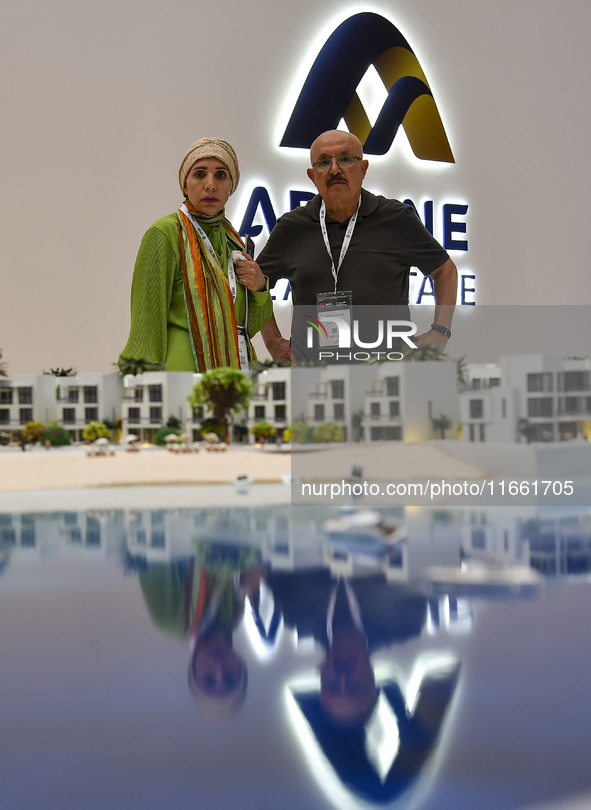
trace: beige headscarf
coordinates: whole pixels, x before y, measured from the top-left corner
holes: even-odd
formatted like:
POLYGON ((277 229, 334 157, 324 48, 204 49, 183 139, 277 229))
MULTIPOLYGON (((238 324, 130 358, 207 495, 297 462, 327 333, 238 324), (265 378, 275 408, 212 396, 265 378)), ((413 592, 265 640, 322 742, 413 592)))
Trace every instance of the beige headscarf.
POLYGON ((237 187, 239 182, 240 176, 238 160, 235 152, 232 146, 226 141, 222 139, 210 137, 205 137, 198 140, 190 147, 182 161, 179 171, 179 182, 182 193, 185 194, 185 185, 187 177, 192 167, 197 160, 204 158, 213 157, 218 159, 226 165, 229 171, 232 181, 232 188, 230 193, 233 194, 237 187))

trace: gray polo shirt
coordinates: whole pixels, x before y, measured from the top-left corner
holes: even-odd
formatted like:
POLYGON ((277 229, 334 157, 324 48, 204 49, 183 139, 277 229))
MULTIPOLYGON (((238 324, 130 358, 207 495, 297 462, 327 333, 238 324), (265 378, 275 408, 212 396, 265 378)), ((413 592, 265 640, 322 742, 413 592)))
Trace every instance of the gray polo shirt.
MULTIPOLYGON (((354 305, 408 305, 410 267, 417 267, 427 276, 447 261, 448 254, 426 229, 412 208, 398 201, 374 195, 363 189, 359 215, 350 245, 339 273, 337 290, 352 290, 354 305)), ((257 259, 264 274, 268 276, 271 288, 280 278, 287 278, 291 286, 294 305, 316 305, 316 293, 333 291, 334 285, 330 260, 320 231, 319 216, 321 199, 318 195, 306 205, 302 206, 280 217, 265 247, 257 259)), ((327 217, 327 231, 336 266, 348 222, 340 223, 327 217)))

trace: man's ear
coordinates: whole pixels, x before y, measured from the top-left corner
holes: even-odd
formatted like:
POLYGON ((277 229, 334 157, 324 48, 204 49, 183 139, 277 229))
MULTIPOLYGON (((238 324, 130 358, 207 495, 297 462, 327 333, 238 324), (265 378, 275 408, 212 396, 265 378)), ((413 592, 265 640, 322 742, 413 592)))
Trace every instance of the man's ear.
POLYGON ((312 168, 308 168, 307 171, 307 175, 314 185, 317 187, 316 183, 314 179, 314 171, 312 168))
POLYGON ((363 169, 363 178, 365 178, 365 177, 369 164, 368 160, 364 160, 366 159, 362 160, 361 165, 363 169))

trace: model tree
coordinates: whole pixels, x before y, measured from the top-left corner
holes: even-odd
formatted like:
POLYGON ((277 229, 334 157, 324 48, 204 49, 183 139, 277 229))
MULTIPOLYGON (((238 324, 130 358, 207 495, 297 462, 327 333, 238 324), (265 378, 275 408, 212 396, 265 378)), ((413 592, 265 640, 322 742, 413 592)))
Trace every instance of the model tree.
POLYGON ((254 424, 250 431, 257 442, 266 441, 275 437, 277 432, 275 428, 270 423, 265 420, 260 420, 254 424))
POLYGON ((87 424, 82 433, 83 439, 87 441, 93 442, 100 438, 104 438, 111 439, 111 432, 105 424, 101 422, 92 421, 87 424))
POLYGON ((452 422, 446 414, 440 414, 440 416, 432 419, 433 428, 441 433, 441 439, 445 439, 445 433, 448 429, 452 427, 452 422))
POLYGON ((208 406, 213 413, 214 418, 219 420, 224 427, 224 439, 227 445, 229 441, 229 426, 232 414, 247 408, 252 387, 245 374, 237 369, 229 368, 219 368, 204 373, 193 389, 193 394, 187 399, 194 409, 200 406, 208 406))
POLYGON ((27 443, 32 443, 34 444, 38 442, 41 436, 46 430, 45 426, 41 423, 37 421, 30 421, 24 425, 22 432, 23 440, 27 443))
POLYGON ((290 426, 290 436, 292 443, 297 444, 314 443, 314 426, 307 424, 302 417, 301 419, 294 421, 290 426))
POLYGON ((345 438, 343 427, 336 422, 331 421, 317 425, 314 429, 313 435, 315 443, 324 443, 343 442, 345 438))
POLYGON ((47 445, 48 441, 50 446, 55 447, 72 445, 71 436, 68 430, 54 424, 47 427, 39 439, 40 444, 47 445))

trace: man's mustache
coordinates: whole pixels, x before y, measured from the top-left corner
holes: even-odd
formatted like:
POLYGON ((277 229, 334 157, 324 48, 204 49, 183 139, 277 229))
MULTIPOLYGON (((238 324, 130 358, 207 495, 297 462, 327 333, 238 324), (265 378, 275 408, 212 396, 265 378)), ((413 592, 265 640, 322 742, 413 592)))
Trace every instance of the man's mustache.
POLYGON ((347 183, 346 179, 345 178, 342 174, 338 174, 336 175, 331 175, 327 182, 327 187, 328 187, 337 182, 342 182, 347 183))

